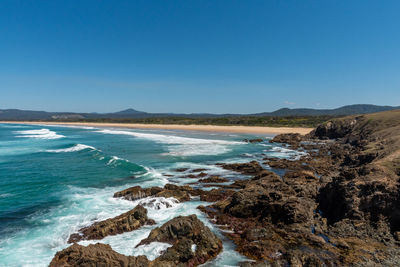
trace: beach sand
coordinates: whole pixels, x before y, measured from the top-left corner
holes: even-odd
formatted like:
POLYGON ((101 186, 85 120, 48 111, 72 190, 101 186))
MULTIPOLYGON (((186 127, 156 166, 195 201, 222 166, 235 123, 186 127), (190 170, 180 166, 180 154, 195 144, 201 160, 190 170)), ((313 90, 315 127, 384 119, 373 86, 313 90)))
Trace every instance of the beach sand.
POLYGON ((104 127, 112 127, 140 129, 158 129, 181 130, 199 131, 216 132, 244 133, 255 134, 272 134, 293 133, 306 134, 310 132, 313 128, 289 127, 273 127, 251 126, 228 126, 206 125, 189 125, 167 124, 143 124, 121 123, 114 123, 80 122, 41 122, 19 121, 0 121, 0 123, 26 124, 41 125, 64 125, 81 126, 104 127))

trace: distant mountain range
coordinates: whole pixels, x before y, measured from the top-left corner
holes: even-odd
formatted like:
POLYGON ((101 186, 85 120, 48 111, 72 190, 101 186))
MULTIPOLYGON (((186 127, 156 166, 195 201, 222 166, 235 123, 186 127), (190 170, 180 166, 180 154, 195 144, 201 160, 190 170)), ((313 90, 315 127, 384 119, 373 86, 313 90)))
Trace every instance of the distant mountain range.
POLYGON ((13 109, 0 109, 0 120, 68 120, 91 119, 104 119, 143 118, 166 117, 180 117, 197 118, 201 117, 206 118, 211 118, 237 116, 275 116, 279 117, 286 116, 322 116, 326 115, 331 116, 338 116, 373 113, 397 109, 400 109, 400 106, 396 107, 392 106, 381 106, 366 104, 357 104, 355 105, 349 105, 334 109, 318 109, 300 108, 296 109, 284 108, 271 112, 267 112, 251 114, 219 114, 197 113, 188 114, 166 113, 149 113, 132 109, 132 108, 113 113, 85 113, 63 112, 55 112, 37 111, 13 109))

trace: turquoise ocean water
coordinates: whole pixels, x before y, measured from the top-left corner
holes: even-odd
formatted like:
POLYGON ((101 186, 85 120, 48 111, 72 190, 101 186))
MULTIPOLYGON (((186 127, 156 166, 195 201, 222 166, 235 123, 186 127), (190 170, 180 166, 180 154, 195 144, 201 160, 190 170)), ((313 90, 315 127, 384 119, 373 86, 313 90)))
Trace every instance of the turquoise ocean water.
MULTIPOLYGON (((138 185, 143 187, 162 186, 168 183, 185 184, 194 179, 177 178, 183 174, 174 172, 175 168, 206 168, 210 174, 218 174, 236 179, 246 178, 214 166, 218 162, 242 162, 254 160, 260 160, 267 155, 286 158, 297 157, 299 153, 280 146, 267 143, 270 136, 255 136, 235 134, 160 130, 144 130, 40 125, 0 124, 0 266, 47 266, 56 252, 68 246, 66 242, 70 234, 96 221, 116 216, 133 208, 140 202, 144 203, 155 199, 143 199, 135 202, 112 198, 113 193, 131 186, 138 185), (266 142, 254 144, 242 142, 244 138, 264 137, 266 142)), ((152 260, 165 248, 166 244, 156 243, 135 248, 141 239, 145 238, 152 229, 179 215, 197 214, 201 220, 224 240, 224 250, 217 259, 204 266, 234 266, 246 259, 235 252, 233 244, 222 235, 204 216, 196 207, 206 203, 198 201, 178 203, 171 199, 163 199, 170 202, 172 207, 163 206, 159 209, 148 207, 149 217, 157 221, 157 225, 144 227, 136 231, 106 238, 100 241, 111 245, 114 250, 127 255, 146 255, 152 260)), ((99 241, 84 241, 79 243, 85 245, 99 241)))

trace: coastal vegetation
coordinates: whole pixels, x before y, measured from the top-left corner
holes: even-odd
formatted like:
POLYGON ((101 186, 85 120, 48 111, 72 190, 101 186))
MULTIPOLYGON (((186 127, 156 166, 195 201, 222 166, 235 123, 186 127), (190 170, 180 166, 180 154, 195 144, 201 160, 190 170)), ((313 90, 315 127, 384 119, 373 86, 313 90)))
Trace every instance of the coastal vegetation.
POLYGON ((216 118, 202 117, 195 118, 185 117, 160 117, 138 118, 108 119, 110 118, 84 119, 68 119, 44 120, 45 121, 76 122, 86 122, 109 123, 126 123, 149 124, 168 124, 191 125, 208 125, 231 126, 258 126, 281 127, 314 127, 324 122, 337 117, 329 116, 291 116, 287 117, 269 116, 232 116, 228 117, 220 117, 216 118))

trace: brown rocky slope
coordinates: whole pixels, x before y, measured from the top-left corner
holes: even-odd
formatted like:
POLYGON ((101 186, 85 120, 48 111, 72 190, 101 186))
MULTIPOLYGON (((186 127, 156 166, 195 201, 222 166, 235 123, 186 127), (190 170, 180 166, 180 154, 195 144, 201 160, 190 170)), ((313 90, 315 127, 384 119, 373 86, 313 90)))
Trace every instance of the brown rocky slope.
MULTIPOLYGON (((285 174, 281 177, 265 171, 261 171, 246 183, 245 187, 226 199, 207 207, 199 207, 226 230, 231 232, 226 234, 237 244, 237 250, 265 266, 364 266, 397 266, 400 262, 400 195, 399 191, 400 149, 400 111, 387 112, 342 118, 331 121, 319 126, 307 136, 293 134, 276 136, 271 142, 284 142, 295 148, 308 151, 309 155, 295 161, 266 158, 266 163, 277 169, 285 169, 285 174)), ((235 165, 234 169, 240 172, 241 168, 235 165)))

